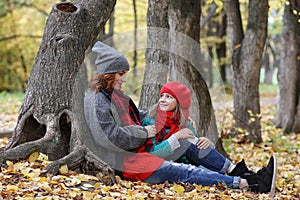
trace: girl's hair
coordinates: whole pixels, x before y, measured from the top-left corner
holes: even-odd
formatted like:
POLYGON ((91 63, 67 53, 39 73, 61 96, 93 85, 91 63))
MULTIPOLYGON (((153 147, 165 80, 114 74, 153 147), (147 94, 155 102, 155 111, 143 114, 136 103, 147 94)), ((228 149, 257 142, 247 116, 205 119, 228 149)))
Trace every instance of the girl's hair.
POLYGON ((95 71, 92 76, 89 86, 89 89, 96 92, 99 92, 101 88, 107 89, 108 88, 112 88, 114 83, 115 77, 115 76, 117 73, 121 75, 127 72, 128 71, 122 71, 114 73, 106 74, 100 74, 96 71, 95 71))
MULTIPOLYGON (((178 112, 179 114, 179 126, 182 127, 185 125, 186 121, 185 117, 183 113, 183 111, 181 107, 176 100, 176 107, 173 113, 172 118, 176 119, 175 118, 175 116, 176 116, 178 112)), ((149 117, 150 117, 155 119, 157 114, 157 111, 159 104, 157 103, 152 106, 151 107, 149 110, 149 117)))

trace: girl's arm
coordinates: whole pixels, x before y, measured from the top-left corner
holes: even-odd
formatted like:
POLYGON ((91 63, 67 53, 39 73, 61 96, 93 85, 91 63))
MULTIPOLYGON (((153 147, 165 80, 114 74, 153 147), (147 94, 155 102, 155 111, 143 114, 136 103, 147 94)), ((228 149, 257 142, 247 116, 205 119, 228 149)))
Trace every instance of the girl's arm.
POLYGON ((208 138, 204 137, 199 137, 199 136, 195 128, 194 127, 193 123, 194 123, 192 119, 188 118, 190 119, 186 122, 188 128, 193 131, 194 135, 199 138, 197 142, 197 144, 194 144, 200 149, 205 149, 209 147, 214 148, 215 148, 215 146, 213 142, 208 138))
POLYGON ((174 134, 173 135, 168 138, 168 139, 161 142, 157 144, 155 144, 155 138, 152 139, 154 145, 153 146, 148 152, 162 158, 165 158, 173 154, 176 149, 180 147, 180 144, 178 140, 174 134))
MULTIPOLYGON (((175 149, 176 149, 181 146, 178 140, 174 134, 166 140, 163 141, 157 144, 156 143, 156 138, 152 138, 153 146, 148 152, 162 158, 165 158, 173 154, 175 149)), ((143 126, 153 125, 155 124, 155 120, 153 118, 147 117, 146 117, 142 123, 143 126)))

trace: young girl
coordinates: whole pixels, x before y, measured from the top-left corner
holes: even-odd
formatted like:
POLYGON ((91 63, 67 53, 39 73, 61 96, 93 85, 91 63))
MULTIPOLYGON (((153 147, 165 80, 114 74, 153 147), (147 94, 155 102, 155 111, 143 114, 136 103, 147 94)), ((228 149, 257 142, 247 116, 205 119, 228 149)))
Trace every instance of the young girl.
POLYGON ((212 141, 205 137, 199 137, 196 131, 191 124, 191 121, 189 117, 189 111, 191 104, 191 94, 189 88, 178 82, 168 82, 162 86, 160 93, 160 97, 157 104, 153 105, 150 111, 149 117, 144 119, 142 125, 146 126, 155 125, 157 132, 156 136, 153 138, 148 138, 144 145, 139 148, 167 160, 175 160, 178 162, 184 162, 193 164, 197 166, 203 166, 211 170, 224 174, 226 173, 232 176, 239 176, 243 173, 254 173, 249 171, 243 160, 239 163, 235 165, 215 150, 212 141))

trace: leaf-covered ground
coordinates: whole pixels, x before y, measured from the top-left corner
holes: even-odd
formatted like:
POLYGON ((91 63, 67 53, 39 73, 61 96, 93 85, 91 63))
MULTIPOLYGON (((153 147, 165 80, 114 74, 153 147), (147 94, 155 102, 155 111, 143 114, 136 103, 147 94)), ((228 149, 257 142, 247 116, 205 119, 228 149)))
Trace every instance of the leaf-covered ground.
MULTIPOLYGON (((167 183, 158 185, 152 185, 139 182, 130 182, 118 179, 118 183, 112 185, 109 179, 100 175, 96 177, 77 173, 70 171, 64 165, 60 170, 61 174, 56 176, 48 175, 43 173, 43 169, 49 162, 46 155, 34 153, 26 160, 15 162, 7 161, 5 166, 1 168, 0 177, 0 198, 7 199, 114 199, 270 199, 267 194, 255 194, 245 191, 234 190, 227 188, 220 189, 219 187, 203 187, 199 185, 181 184, 182 183, 171 184, 167 183)), ((275 154, 277 157, 278 170, 276 186, 276 195, 275 199, 300 199, 300 134, 296 134, 284 135, 280 129, 273 128, 272 120, 274 116, 275 105, 268 106, 262 108, 262 123, 263 127, 262 131, 264 143, 260 145, 248 144, 239 144, 239 139, 228 137, 231 120, 230 111, 226 112, 222 119, 227 119, 222 122, 223 126, 224 146, 233 161, 237 162, 244 158, 247 164, 251 170, 256 171, 267 164, 270 155, 275 154)), ((8 130, 15 126, 17 115, 15 110, 8 112, 1 112, 0 131, 8 130)), ((0 146, 2 147, 8 142, 8 138, 0 138, 0 146)))

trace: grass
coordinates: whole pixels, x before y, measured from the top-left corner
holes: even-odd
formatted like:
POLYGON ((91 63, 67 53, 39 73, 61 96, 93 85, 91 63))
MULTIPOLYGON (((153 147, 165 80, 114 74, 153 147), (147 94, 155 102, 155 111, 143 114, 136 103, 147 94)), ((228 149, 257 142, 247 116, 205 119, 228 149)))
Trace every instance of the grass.
POLYGON ((261 96, 275 96, 277 95, 278 85, 270 84, 260 84, 259 87, 259 92, 261 96))

